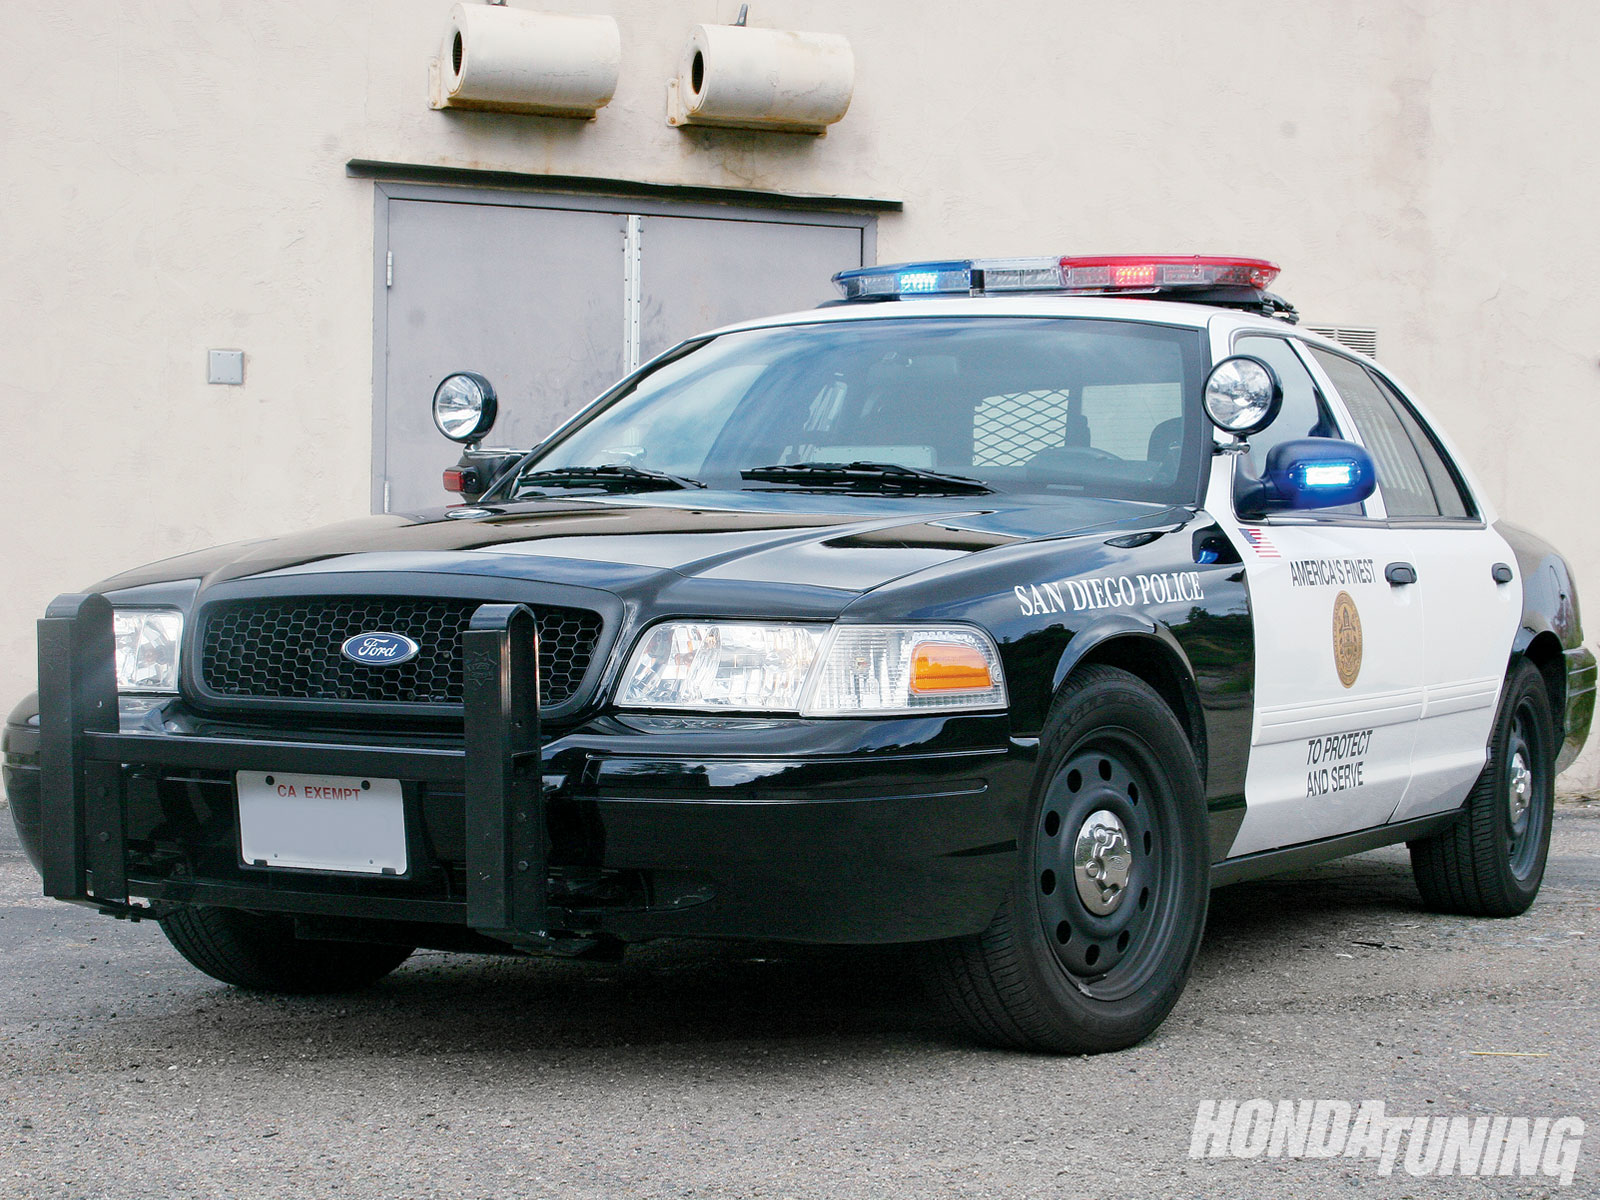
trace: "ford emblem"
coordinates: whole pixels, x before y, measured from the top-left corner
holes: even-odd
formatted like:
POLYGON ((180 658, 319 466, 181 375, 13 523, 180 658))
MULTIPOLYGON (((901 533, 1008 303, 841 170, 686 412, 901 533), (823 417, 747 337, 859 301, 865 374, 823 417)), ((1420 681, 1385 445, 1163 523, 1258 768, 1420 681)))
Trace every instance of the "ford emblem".
POLYGON ((341 652, 344 657, 355 662, 373 665, 395 665, 409 661, 419 654, 421 648, 417 642, 404 635, 388 632, 363 632, 349 638, 342 644, 341 652))

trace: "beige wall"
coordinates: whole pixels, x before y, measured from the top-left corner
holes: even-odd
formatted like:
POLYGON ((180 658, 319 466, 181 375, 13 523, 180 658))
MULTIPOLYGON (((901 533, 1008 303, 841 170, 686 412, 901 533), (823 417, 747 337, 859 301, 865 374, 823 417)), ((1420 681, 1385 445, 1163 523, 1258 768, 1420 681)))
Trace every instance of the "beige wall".
MULTIPOLYGON (((12 0, 0 17, 0 476, 5 572, 0 594, 0 697, 20 696, 32 682, 32 621, 50 597, 120 568, 207 544, 344 518, 366 511, 370 462, 373 184, 345 177, 349 158, 901 199, 906 211, 880 220, 879 258, 1141 249, 1259 253, 1285 265, 1281 286, 1310 322, 1376 325, 1381 355, 1441 416, 1504 514, 1554 539, 1591 590, 1591 628, 1600 633, 1600 528, 1588 512, 1600 496, 1589 469, 1600 389, 1600 232, 1591 48, 1600 42, 1600 11, 1568 0, 1276 3, 893 0, 755 0, 751 23, 845 33, 857 53, 858 87, 849 116, 826 137, 675 130, 664 124, 664 87, 693 23, 732 20, 735 0, 518 0, 526 6, 613 13, 623 29, 623 70, 615 101, 591 124, 427 109, 427 65, 447 21, 449 0, 83 0, 70 4, 12 0), (244 347, 248 382, 240 389, 204 384, 206 347, 244 347)), ((1600 786, 1600 753, 1590 753, 1567 782, 1600 786)))

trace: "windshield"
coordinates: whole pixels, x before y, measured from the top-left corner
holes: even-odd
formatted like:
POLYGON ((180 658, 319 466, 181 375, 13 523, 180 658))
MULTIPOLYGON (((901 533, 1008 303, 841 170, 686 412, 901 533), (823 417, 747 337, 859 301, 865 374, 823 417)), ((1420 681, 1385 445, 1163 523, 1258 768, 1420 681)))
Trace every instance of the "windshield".
MULTIPOLYGON (((524 463, 496 493, 502 499, 575 484, 574 468, 622 467, 710 487, 755 490, 879 490, 1036 492, 1102 495, 1175 503, 1195 503, 1205 438, 1197 397, 1205 349, 1202 331, 1128 322, 1056 318, 910 318, 817 323, 731 333, 696 344, 602 400, 585 418, 524 463)), ((608 490, 626 490, 628 471, 609 471, 608 490)))

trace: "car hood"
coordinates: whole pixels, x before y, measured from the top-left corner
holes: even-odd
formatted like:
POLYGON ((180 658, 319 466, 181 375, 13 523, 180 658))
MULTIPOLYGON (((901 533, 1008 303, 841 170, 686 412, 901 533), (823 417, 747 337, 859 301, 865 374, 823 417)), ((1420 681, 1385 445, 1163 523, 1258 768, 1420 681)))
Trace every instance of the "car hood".
POLYGON ((447 574, 564 583, 621 592, 662 577, 820 588, 849 597, 968 556, 1023 541, 1065 536, 1103 527, 1136 529, 1170 519, 1170 507, 1129 501, 1077 498, 841 495, 788 492, 677 492, 468 506, 375 516, 280 538, 227 545, 170 559, 102 581, 95 590, 111 591, 192 578, 206 586, 251 578, 306 576, 306 590, 317 591, 316 575, 370 572, 447 574))

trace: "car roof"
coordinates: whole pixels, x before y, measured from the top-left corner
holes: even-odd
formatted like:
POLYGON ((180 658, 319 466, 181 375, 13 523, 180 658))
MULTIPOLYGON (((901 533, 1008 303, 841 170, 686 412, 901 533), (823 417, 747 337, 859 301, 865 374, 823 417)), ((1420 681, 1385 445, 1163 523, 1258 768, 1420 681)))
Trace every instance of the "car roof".
MULTIPOLYGON (((1155 300, 1047 295, 992 296, 833 303, 814 309, 782 314, 735 323, 708 332, 707 336, 752 329, 890 319, 963 317, 1039 317, 1109 319, 1200 329, 1207 328, 1213 318, 1223 314, 1251 321, 1250 314, 1197 304, 1155 300)), ((1282 327, 1282 323, 1256 318, 1263 325, 1282 327)))
POLYGON ((734 323, 699 334, 696 338, 757 329, 911 318, 1038 317, 1116 320, 1211 331, 1226 336, 1249 330, 1282 336, 1290 334, 1307 342, 1379 366, 1376 362, 1329 337, 1273 317, 1234 308, 1201 303, 1126 297, 1087 297, 1044 294, 992 295, 988 296, 840 302, 835 301, 813 309, 784 313, 734 323))

